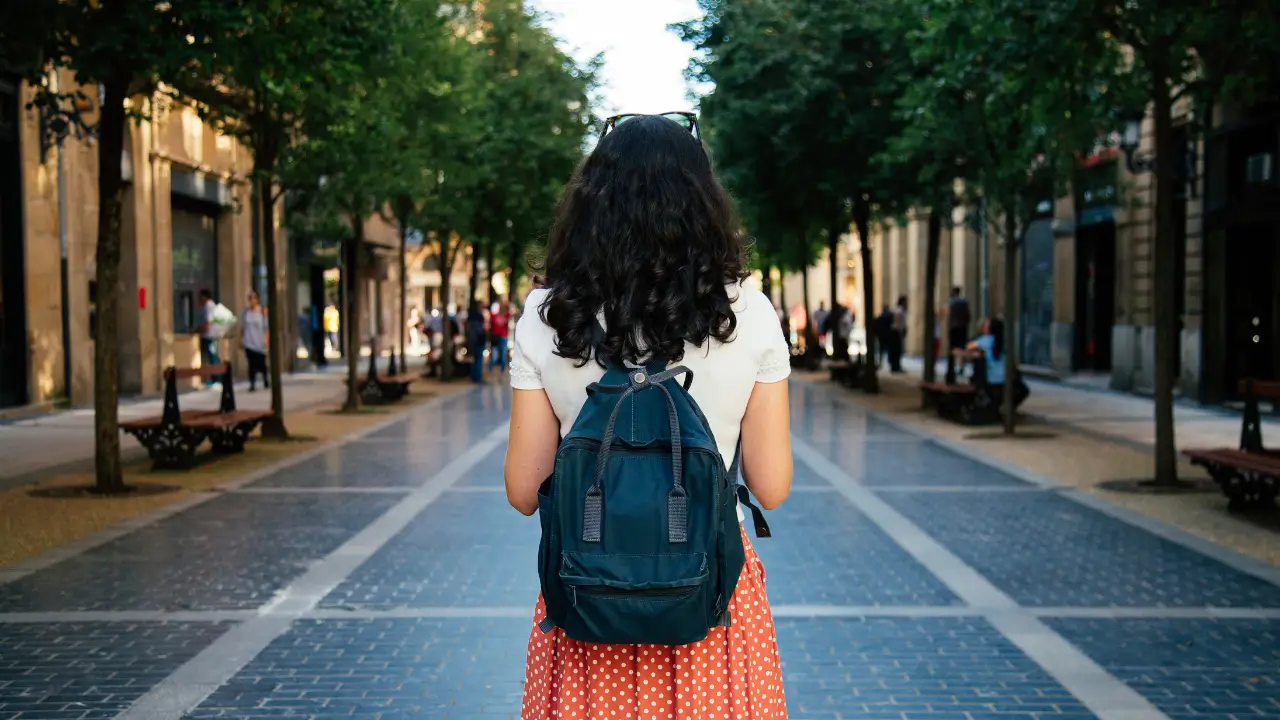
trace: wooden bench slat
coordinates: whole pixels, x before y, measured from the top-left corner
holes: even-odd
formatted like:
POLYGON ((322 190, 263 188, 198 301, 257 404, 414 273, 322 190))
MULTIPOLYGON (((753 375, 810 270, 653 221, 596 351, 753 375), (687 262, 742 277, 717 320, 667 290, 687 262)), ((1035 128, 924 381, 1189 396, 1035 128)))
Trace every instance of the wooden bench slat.
POLYGON ((1280 399, 1280 381, 1247 379, 1238 382, 1238 392, 1242 394, 1248 394, 1250 384, 1254 397, 1265 399, 1280 399))
POLYGON ((176 379, 187 379, 195 377, 205 378, 225 375, 227 372, 227 364, 222 364, 205 366, 194 368, 173 368, 173 374, 176 379))
POLYGON ((1195 461, 1219 464, 1248 471, 1280 476, 1280 456, 1270 453, 1257 453, 1225 448, 1216 449, 1194 449, 1184 450, 1181 454, 1195 461))

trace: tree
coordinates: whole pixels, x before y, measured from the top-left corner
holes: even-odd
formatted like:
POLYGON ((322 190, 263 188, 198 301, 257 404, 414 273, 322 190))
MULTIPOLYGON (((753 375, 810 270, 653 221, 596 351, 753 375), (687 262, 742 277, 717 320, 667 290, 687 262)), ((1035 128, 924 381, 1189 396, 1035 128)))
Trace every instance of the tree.
POLYGON ((1130 112, 1150 102, 1154 123, 1155 226, 1153 248, 1153 321, 1155 333, 1155 485, 1179 486, 1173 410, 1173 393, 1179 341, 1176 294, 1177 248, 1173 236, 1176 220, 1174 215, 1176 187, 1187 180, 1174 174, 1178 149, 1174 144, 1173 107, 1182 98, 1194 101, 1202 125, 1209 126, 1214 103, 1226 101, 1247 105, 1265 95, 1276 97, 1277 48, 1280 44, 1280 8, 1274 0, 1195 0, 1177 3, 1107 3, 1096 0, 1086 3, 1092 10, 1091 18, 1129 50, 1132 60, 1111 77, 1133 96, 1144 98, 1139 105, 1130 100, 1130 112))
MULTIPOLYGON (((212 53, 173 78, 175 86, 198 101, 202 115, 251 149, 267 275, 269 327, 283 328, 274 209, 283 189, 280 185, 280 162, 299 141, 319 142, 332 128, 325 125, 368 90, 365 66, 383 55, 398 12, 394 0, 242 0, 227 8, 238 22, 207 41, 212 53)), ((280 332, 269 333, 269 361, 272 384, 272 416, 263 425, 263 435, 286 437, 281 379, 283 349, 280 332)), ((343 318, 349 332, 359 332, 355 315, 343 318)), ((359 336, 355 334, 356 344, 347 346, 349 356, 358 355, 359 336)), ((357 302, 355 293, 348 293, 349 303, 357 302)))
POLYGON ((127 98, 153 95, 159 88, 159 80, 174 76, 208 59, 210 38, 234 22, 232 9, 211 0, 174 0, 164 3, 140 3, 117 0, 69 3, 52 0, 20 0, 0 5, 0 48, 4 48, 5 62, 37 86, 38 101, 64 114, 69 106, 67 93, 55 94, 45 80, 49 69, 68 69, 81 86, 96 86, 102 99, 97 126, 99 209, 96 246, 97 316, 94 363, 95 490, 104 493, 127 492, 122 473, 118 421, 118 377, 122 193, 124 189, 121 161, 126 124, 130 111, 140 115, 150 108, 150 103, 137 103, 126 109, 127 98))
POLYGON ((914 109, 920 125, 898 146, 918 153, 935 142, 945 149, 961 149, 966 191, 1000 213, 984 218, 1002 237, 1005 261, 1005 344, 1004 431, 1011 435, 1015 428, 1014 400, 1018 365, 1017 258, 1039 201, 1062 190, 1069 181, 1075 157, 1094 144, 1105 125, 1109 87, 1105 79, 1120 59, 1105 37, 1095 30, 1075 0, 1052 0, 1032 11, 1017 0, 924 0, 925 20, 913 36, 913 57, 918 67, 929 69, 909 86, 900 106, 914 109))

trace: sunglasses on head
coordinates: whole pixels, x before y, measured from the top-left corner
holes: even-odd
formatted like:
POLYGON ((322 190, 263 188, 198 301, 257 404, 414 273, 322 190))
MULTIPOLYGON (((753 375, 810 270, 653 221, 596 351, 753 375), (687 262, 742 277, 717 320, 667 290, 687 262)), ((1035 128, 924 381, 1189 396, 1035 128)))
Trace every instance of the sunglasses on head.
MULTIPOLYGON (((700 140, 700 135, 697 115, 691 112, 681 111, 675 111, 660 114, 657 116, 671 120, 688 130, 693 137, 700 140)), ((606 119, 604 128, 601 134, 601 139, 620 124, 632 119, 641 117, 645 117, 649 115, 636 113, 628 113, 612 116, 606 119)))

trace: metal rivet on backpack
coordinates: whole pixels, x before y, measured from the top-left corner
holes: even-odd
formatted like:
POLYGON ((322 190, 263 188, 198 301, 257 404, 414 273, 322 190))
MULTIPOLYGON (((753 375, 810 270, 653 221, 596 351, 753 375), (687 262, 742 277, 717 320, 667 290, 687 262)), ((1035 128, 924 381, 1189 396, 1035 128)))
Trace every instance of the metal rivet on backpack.
POLYGON ((638 372, 634 374, 633 379, 636 384, 643 384, 646 380, 646 375, 642 372, 638 372))

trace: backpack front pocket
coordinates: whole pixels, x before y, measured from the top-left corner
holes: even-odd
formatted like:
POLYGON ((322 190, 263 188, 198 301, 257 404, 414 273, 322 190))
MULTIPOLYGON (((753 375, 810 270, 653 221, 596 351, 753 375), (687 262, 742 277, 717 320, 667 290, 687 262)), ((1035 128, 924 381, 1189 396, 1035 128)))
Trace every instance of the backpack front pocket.
POLYGON ((570 638, 586 643, 684 645, 707 637, 710 575, 705 553, 644 555, 565 553, 559 576, 569 598, 570 607, 562 628, 570 638))

